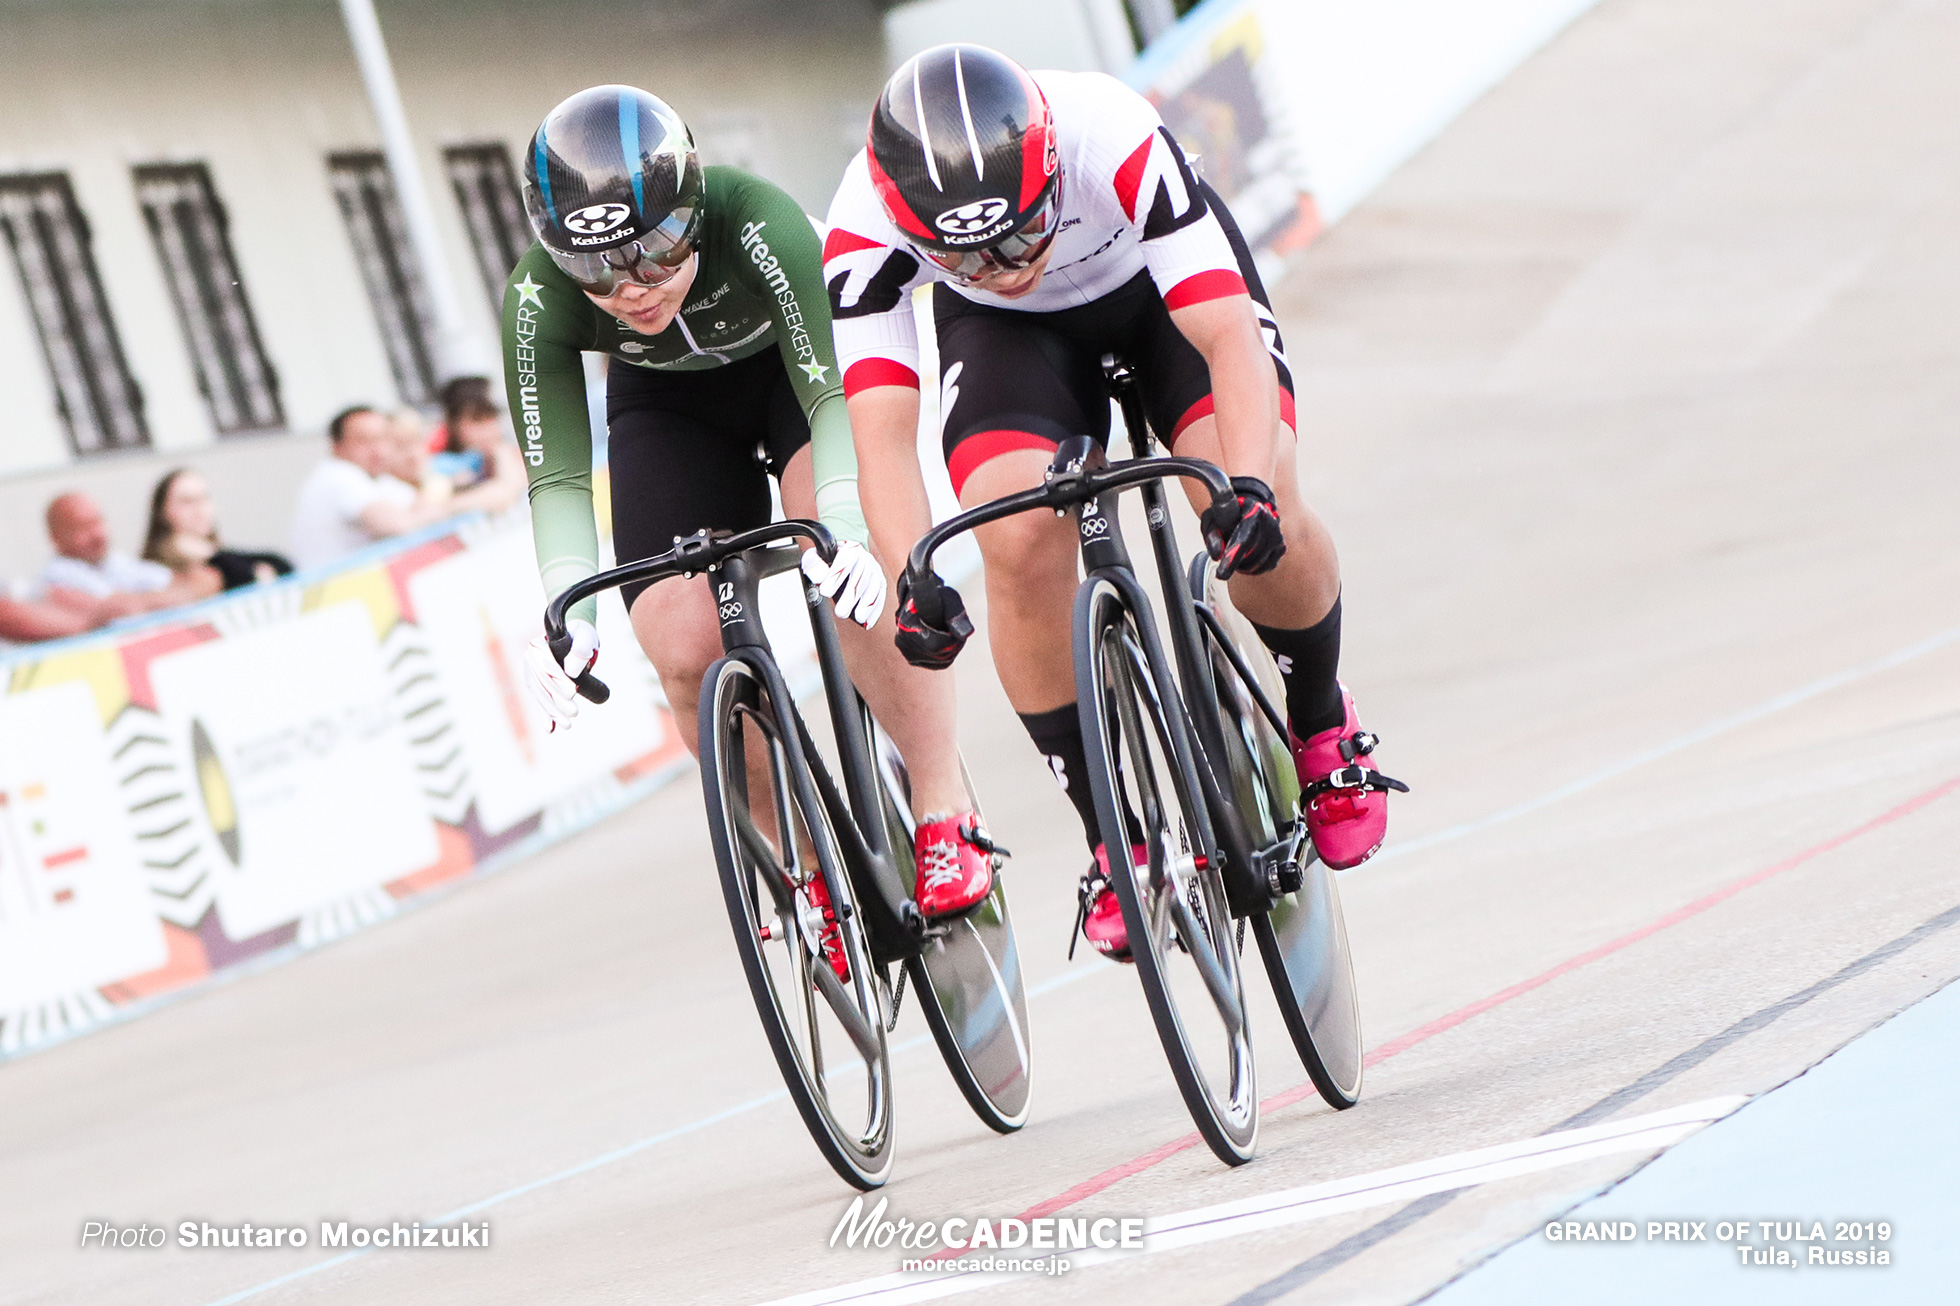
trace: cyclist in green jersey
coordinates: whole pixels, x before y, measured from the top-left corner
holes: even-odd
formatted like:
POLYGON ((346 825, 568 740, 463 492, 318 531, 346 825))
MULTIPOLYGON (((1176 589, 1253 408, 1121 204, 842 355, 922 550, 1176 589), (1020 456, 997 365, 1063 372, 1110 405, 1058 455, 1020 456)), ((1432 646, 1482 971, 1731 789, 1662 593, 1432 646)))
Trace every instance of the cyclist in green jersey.
MULTIPOLYGON (((807 550, 802 569, 835 606, 850 672, 906 758, 919 810, 917 897, 928 916, 965 910, 990 888, 991 865, 956 762, 951 688, 905 663, 893 645, 889 619, 872 635, 889 595, 859 504, 853 440, 836 362, 817 226, 782 189, 741 169, 700 165, 688 128, 666 103, 634 87, 600 86, 573 95, 547 114, 527 150, 522 191, 537 243, 520 259, 505 290, 502 333, 509 406, 528 471, 535 543, 545 590, 552 596, 598 569, 590 430, 581 353, 608 356, 607 415, 614 551, 620 564, 654 555, 701 529, 743 531, 771 520, 768 475, 776 476, 787 516, 820 518, 840 543, 833 563, 807 550)), ((705 577, 621 588, 637 637, 658 672, 684 740, 695 751, 700 680, 721 649, 716 605, 705 577)), ((572 647, 560 661, 539 637, 525 652, 526 683, 557 729, 570 724, 579 707, 572 681, 597 661, 596 605, 589 599, 572 610, 572 647)))

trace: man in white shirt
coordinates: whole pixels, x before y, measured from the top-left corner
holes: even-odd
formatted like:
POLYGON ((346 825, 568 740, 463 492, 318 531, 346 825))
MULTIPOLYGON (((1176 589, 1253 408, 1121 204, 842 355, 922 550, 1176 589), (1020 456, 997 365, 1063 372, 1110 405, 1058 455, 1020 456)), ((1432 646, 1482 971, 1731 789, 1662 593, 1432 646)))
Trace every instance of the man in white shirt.
POLYGON ((302 569, 330 564, 379 540, 413 531, 455 514, 475 510, 498 511, 510 504, 514 497, 508 485, 488 484, 446 497, 419 497, 415 488, 386 473, 392 456, 389 419, 369 406, 357 406, 341 412, 330 422, 331 454, 307 478, 300 491, 292 531, 291 560, 302 569))
POLYGON ((172 607, 216 594, 221 582, 208 568, 178 578, 166 567, 111 550, 107 524, 99 507, 87 494, 72 492, 57 497, 47 508, 46 524, 56 555, 40 573, 39 588, 51 602, 88 611, 92 625, 96 616, 119 617, 172 607))

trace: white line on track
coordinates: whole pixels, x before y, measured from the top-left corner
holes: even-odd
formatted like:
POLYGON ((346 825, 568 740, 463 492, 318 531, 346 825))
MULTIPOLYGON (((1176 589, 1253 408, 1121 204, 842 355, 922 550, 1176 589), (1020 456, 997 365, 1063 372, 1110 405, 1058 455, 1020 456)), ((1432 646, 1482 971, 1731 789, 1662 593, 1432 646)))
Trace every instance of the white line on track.
POLYGON ((1352 871, 1342 872, 1343 878, 1397 857, 1418 852, 1519 818, 1596 787, 1630 771, 1765 718, 1836 689, 1909 662, 1960 641, 1960 626, 1931 636, 1869 662, 1824 677, 1755 706, 1717 720, 1520 803, 1393 846, 1352 871))
MULTIPOLYGON (((968 1252, 968 1256, 1022 1259, 1065 1255, 1071 1269, 1128 1259, 1509 1178, 1610 1155, 1662 1150, 1733 1112, 1749 1100, 1746 1096, 1727 1096, 1607 1124, 1565 1131, 1351 1177, 1146 1220, 1142 1251, 1101 1250, 968 1252)), ((943 1271, 900 1273, 775 1300, 765 1306, 845 1306, 846 1302, 896 1306, 1022 1281, 1039 1275, 943 1271)))
MULTIPOLYGON (((453 1223, 506 1202, 625 1159, 653 1147, 787 1099, 787 1090, 780 1089, 602 1154, 548 1176, 506 1190, 422 1223, 429 1225, 453 1223)), ((375 1248, 350 1251, 212 1301, 206 1306, 232 1306, 290 1283, 375 1253, 375 1248)), ((1095 975, 1122 973, 1116 966, 1091 965, 1072 968, 1028 990, 1029 999, 1037 998, 1095 975)), ((931 1044, 932 1036, 927 1032, 891 1046, 893 1056, 931 1044)), ((851 1067, 839 1066, 839 1072, 851 1067)))
MULTIPOLYGON (((1919 658, 1960 641, 1960 627, 1954 627, 1868 662, 1828 676, 1711 723, 1511 807, 1394 846, 1354 870, 1341 873, 1343 878, 1393 857, 1424 850, 1511 821, 1598 786, 1625 773, 1844 686, 1919 658)), ((642 1139, 567 1169, 474 1203, 429 1223, 441 1223, 467 1216, 636 1154, 647 1149, 788 1098, 785 1089, 758 1098, 642 1139)), ((207 1306, 231 1306, 291 1282, 370 1254, 371 1249, 349 1252, 213 1301, 207 1306)), ((1117 967, 1092 965, 1072 968, 1028 991, 1031 999, 1096 975, 1120 973, 1117 967)), ((929 1044, 930 1035, 920 1035, 892 1047, 893 1054, 929 1044)))

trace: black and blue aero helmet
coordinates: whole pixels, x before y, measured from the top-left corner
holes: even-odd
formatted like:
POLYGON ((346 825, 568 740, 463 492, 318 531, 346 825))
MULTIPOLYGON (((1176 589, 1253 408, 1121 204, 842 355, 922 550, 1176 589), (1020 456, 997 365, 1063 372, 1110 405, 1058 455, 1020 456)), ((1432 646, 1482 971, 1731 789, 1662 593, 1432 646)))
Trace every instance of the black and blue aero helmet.
POLYGON ((603 85, 575 93, 549 112, 531 140, 523 168, 522 195, 533 230, 553 261, 585 289, 600 296, 612 293, 622 279, 655 286, 669 279, 686 260, 702 220, 703 176, 691 134, 677 113, 659 98, 631 86, 603 85))

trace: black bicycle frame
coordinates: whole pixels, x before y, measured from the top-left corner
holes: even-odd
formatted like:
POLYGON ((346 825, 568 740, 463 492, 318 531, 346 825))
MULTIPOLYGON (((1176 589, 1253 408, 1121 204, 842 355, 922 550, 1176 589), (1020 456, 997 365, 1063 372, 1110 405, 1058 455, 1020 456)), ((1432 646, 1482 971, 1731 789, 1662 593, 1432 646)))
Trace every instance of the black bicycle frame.
MULTIPOLYGON (((936 526, 917 542, 908 559, 908 582, 923 615, 933 618, 941 583, 931 570, 932 555, 948 540, 975 527, 1038 508, 1077 513, 1079 547, 1085 574, 1114 584, 1141 615, 1152 611, 1115 522, 1120 490, 1140 487, 1168 618, 1177 683, 1184 687, 1185 725, 1197 756, 1183 758, 1199 779, 1212 827, 1207 836, 1221 855, 1221 876, 1235 917, 1267 911, 1277 898, 1267 863, 1285 847, 1257 848, 1235 803, 1227 795, 1210 760, 1224 758, 1224 738, 1195 601, 1187 586, 1162 482, 1175 475, 1201 481, 1220 508, 1236 505, 1236 494, 1224 472, 1209 461, 1172 456, 1152 457, 1153 444, 1133 372, 1126 364, 1105 357, 1104 374, 1123 414, 1135 458, 1114 464, 1090 437, 1074 437, 1060 445, 1042 486, 991 501, 936 526)), ((1162 668, 1162 652, 1153 623, 1139 622, 1139 633, 1152 668, 1162 668)))
MULTIPOLYGON (((827 559, 835 554, 834 540, 820 523, 792 518, 737 535, 717 537, 706 530, 678 540, 670 551, 575 582, 548 604, 545 620, 546 635, 558 657, 570 646, 564 623, 571 607, 584 598, 624 584, 703 574, 713 588, 725 656, 743 662, 765 684, 773 701, 783 706, 786 719, 778 722, 792 746, 786 749, 799 802, 822 803, 837 834, 842 855, 866 915, 866 933, 876 962, 899 961, 920 951, 927 925, 897 870, 875 780, 861 702, 844 666, 841 645, 826 602, 813 585, 798 577, 810 618, 846 790, 840 795, 774 657, 757 603, 761 581, 798 567, 799 549, 768 547, 777 541, 807 537, 827 559)), ((607 688, 588 673, 577 680, 580 694, 604 702, 607 688)))

